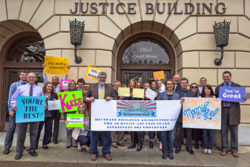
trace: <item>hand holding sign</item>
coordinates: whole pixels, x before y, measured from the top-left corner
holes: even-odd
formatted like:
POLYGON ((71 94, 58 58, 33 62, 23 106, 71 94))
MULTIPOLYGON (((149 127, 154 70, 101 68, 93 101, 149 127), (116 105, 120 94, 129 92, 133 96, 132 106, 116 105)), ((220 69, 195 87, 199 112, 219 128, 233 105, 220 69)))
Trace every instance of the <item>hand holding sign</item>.
POLYGON ((244 92, 246 91, 245 87, 231 87, 221 86, 219 92, 220 92, 219 97, 222 101, 239 102, 243 102, 245 101, 244 97, 246 93, 244 92))
POLYGON ((118 89, 118 96, 125 97, 129 97, 130 95, 130 88, 120 87, 118 89))
POLYGON ((144 89, 134 88, 133 89, 133 97, 136 98, 144 98, 144 89))
POLYGON ((158 71, 153 73, 154 79, 155 80, 159 80, 164 79, 164 71, 158 71))
POLYGON ((97 80, 99 72, 103 70, 94 67, 88 66, 85 73, 85 78, 88 78, 93 80, 97 80))
POLYGON ((149 88, 146 90, 146 97, 151 100, 154 100, 156 98, 157 94, 157 93, 149 88))
POLYGON ((75 128, 76 127, 84 127, 84 114, 67 114, 67 118, 66 125, 67 128, 71 127, 75 128))

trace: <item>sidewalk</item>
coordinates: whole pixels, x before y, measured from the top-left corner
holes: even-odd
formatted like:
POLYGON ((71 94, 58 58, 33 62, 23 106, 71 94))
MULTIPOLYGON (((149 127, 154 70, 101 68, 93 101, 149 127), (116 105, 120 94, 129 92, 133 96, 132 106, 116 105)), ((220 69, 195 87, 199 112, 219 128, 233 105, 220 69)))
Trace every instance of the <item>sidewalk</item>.
MULTIPOLYGON (((183 147, 181 152, 178 154, 174 154, 174 160, 168 160, 170 159, 162 160, 162 154, 158 147, 158 143, 154 145, 154 149, 149 149, 147 139, 144 143, 144 146, 142 152, 136 152, 135 149, 129 150, 125 147, 121 147, 117 149, 112 148, 111 150, 113 159, 112 161, 108 161, 102 157, 101 152, 101 147, 99 147, 99 155, 98 160, 94 162, 90 160, 90 155, 85 150, 82 152, 78 152, 76 148, 72 148, 66 149, 65 142, 60 142, 59 144, 55 145, 51 143, 48 150, 44 150, 41 146, 41 141, 38 151, 38 157, 31 157, 26 150, 22 158, 18 161, 14 160, 15 154, 15 146, 12 147, 9 155, 3 155, 3 141, 5 137, 5 133, 0 133, 0 167, 9 167, 13 166, 18 167, 57 167, 55 166, 66 167, 80 167, 105 166, 110 167, 114 166, 125 167, 139 166, 137 167, 148 166, 176 166, 189 167, 193 166, 198 167, 202 166, 209 167, 250 167, 250 147, 240 146, 239 155, 241 156, 237 158, 232 157, 230 153, 223 157, 219 155, 220 151, 217 149, 213 149, 213 155, 206 155, 202 153, 202 149, 196 150, 194 149, 196 155, 190 155, 183 147)), ((25 146, 28 147, 29 145, 29 137, 27 134, 25 146)), ((13 144, 14 146, 16 143, 16 139, 13 144)))

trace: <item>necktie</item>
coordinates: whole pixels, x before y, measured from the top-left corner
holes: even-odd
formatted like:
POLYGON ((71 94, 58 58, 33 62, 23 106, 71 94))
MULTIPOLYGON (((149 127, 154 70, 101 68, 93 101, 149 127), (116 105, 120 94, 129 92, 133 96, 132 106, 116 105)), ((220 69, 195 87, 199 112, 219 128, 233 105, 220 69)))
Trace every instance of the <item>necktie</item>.
POLYGON ((101 85, 100 92, 100 99, 104 99, 103 94, 103 85, 101 85))
POLYGON ((33 85, 30 86, 29 96, 33 96, 33 85))
MULTIPOLYGON (((229 107, 229 102, 226 102, 224 103, 225 107, 229 107)), ((227 88, 229 85, 229 83, 226 83, 227 88)))

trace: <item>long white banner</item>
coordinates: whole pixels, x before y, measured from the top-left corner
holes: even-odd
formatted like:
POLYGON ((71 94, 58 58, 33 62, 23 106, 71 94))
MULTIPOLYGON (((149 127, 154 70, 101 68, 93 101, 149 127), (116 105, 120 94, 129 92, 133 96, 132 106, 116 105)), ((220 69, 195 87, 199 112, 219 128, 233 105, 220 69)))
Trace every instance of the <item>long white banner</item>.
POLYGON ((115 100, 108 101, 104 100, 96 100, 91 103, 91 130, 94 131, 168 131, 173 129, 180 113, 181 105, 179 100, 169 100, 151 101, 147 101, 139 100, 141 101, 127 100, 123 100, 119 101, 115 100))

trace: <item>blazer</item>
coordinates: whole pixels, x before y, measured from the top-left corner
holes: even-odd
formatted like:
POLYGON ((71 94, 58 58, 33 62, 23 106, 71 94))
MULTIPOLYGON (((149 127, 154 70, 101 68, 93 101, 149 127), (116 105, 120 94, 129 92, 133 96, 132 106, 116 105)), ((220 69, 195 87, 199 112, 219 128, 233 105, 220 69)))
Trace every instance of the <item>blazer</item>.
MULTIPOLYGON (((49 111, 48 108, 45 110, 45 117, 54 117, 54 115, 57 114, 55 113, 59 111, 57 110, 53 110, 49 111)), ((52 92, 49 97, 50 98, 46 98, 46 104, 48 107, 48 101, 53 101, 55 98, 57 101, 58 97, 57 93, 54 93, 52 92)))
MULTIPOLYGON (((230 102, 229 113, 229 125, 236 125, 240 124, 241 112, 240 107, 240 103, 236 102, 230 102)), ((224 83, 220 84, 220 85, 216 87, 215 92, 215 96, 218 97, 219 97, 219 90, 221 86, 224 86, 224 83)), ((221 106, 222 110, 222 121, 227 121, 225 116, 226 113, 224 112, 225 108, 226 107, 221 106)), ((231 87, 240 87, 240 85, 233 82, 232 83, 231 87)))
MULTIPOLYGON (((94 97, 95 99, 99 99, 98 94, 99 96, 98 87, 99 87, 98 83, 91 85, 89 88, 88 92, 87 97, 94 97)), ((118 100, 118 98, 115 93, 114 90, 110 85, 106 84, 105 85, 105 94, 104 99, 108 96, 112 97, 114 101, 115 100, 118 100)))
MULTIPOLYGON (((168 100, 168 98, 167 91, 163 91, 165 92, 160 92, 157 98, 157 100, 168 100)), ((172 100, 179 100, 180 98, 179 94, 178 94, 174 92, 172 98, 172 100)))

